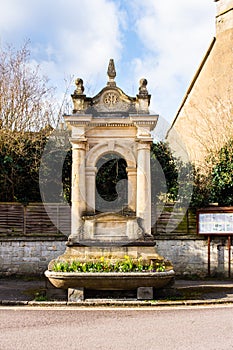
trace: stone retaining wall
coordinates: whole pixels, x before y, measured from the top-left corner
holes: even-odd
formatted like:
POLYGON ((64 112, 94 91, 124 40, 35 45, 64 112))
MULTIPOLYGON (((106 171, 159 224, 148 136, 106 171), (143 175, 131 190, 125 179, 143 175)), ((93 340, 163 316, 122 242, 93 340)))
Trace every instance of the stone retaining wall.
MULTIPOLYGON (((186 236, 187 237, 173 238, 166 237, 166 239, 160 238, 156 240, 156 244, 158 253, 172 261, 175 270, 177 275, 185 276, 194 275, 204 277, 208 275, 208 245, 207 238, 193 237, 193 238, 186 236)), ((210 270, 212 276, 228 276, 229 264, 229 255, 227 237, 215 238, 217 237, 211 239, 210 250, 210 270)), ((230 254, 231 258, 231 269, 233 269, 233 262, 232 245, 230 254)))
POLYGON ((21 239, 9 239, 1 240, 0 245, 0 276, 21 275, 42 275, 47 268, 49 262, 54 258, 62 254, 66 250, 65 241, 59 240, 29 240, 28 238, 24 239, 20 238, 21 239))
MULTIPOLYGON (((41 275, 47 268, 49 262, 63 253, 66 247, 65 240, 45 239, 29 239, 27 236, 25 239, 21 238, 2 239, 0 243, 0 276, 6 276, 18 274, 21 275, 41 275)), ((157 252, 172 261, 176 274, 182 276, 189 275, 206 276, 208 272, 208 254, 207 239, 196 237, 168 237, 164 236, 156 239, 157 252)), ((227 239, 223 237, 221 238, 214 238, 211 242, 211 274, 228 276, 228 252, 227 239)), ((232 250, 231 251, 231 267, 233 270, 233 265, 232 250)))

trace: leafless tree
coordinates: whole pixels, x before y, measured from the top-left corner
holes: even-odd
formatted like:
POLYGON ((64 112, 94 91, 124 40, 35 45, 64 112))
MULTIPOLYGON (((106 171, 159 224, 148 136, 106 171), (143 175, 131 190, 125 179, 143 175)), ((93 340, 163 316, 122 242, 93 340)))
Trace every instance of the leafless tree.
POLYGON ((10 198, 14 199, 15 188, 17 181, 16 177, 17 169, 16 164, 22 163, 22 159, 25 168, 25 158, 28 158, 28 172, 31 172, 32 176, 37 176, 40 163, 41 151, 46 138, 50 133, 53 128, 57 126, 60 121, 62 110, 60 106, 60 114, 58 104, 54 97, 55 95, 55 89, 49 86, 47 77, 43 76, 40 71, 40 66, 34 64, 30 57, 29 43, 27 40, 20 49, 15 49, 11 44, 0 48, 0 151, 2 168, 5 167, 0 175, 0 185, 5 188, 12 186, 10 198))
POLYGON ((193 128, 193 137, 200 143, 207 154, 217 155, 218 152, 221 147, 228 142, 228 141, 233 135, 232 122, 233 124, 233 102, 230 97, 223 100, 216 95, 213 99, 207 99, 205 106, 201 108, 193 104, 192 107, 196 112, 197 115, 199 115, 199 121, 196 128, 193 128))

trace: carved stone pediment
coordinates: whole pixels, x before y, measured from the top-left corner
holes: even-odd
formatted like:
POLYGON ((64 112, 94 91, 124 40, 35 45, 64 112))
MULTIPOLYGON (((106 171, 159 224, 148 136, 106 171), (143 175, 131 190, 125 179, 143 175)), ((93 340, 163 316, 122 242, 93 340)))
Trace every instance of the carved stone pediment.
POLYGON ((114 61, 111 59, 109 63, 108 71, 108 75, 109 79, 106 86, 95 96, 91 98, 86 96, 84 92, 83 80, 80 78, 76 79, 76 88, 72 96, 74 107, 73 113, 76 114, 83 113, 87 114, 91 114, 95 117, 104 114, 107 116, 111 117, 112 114, 121 114, 123 118, 125 115, 132 114, 143 113, 148 114, 149 112, 148 108, 150 103, 150 96, 147 90, 147 79, 140 79, 139 93, 134 97, 129 96, 123 92, 120 88, 116 86, 114 79, 116 75, 114 64, 114 61))
POLYGON ((131 97, 125 94, 120 88, 116 87, 108 87, 108 86, 103 89, 94 97, 92 99, 92 105, 91 107, 92 111, 96 112, 111 113, 127 112, 131 113, 136 112, 136 98, 131 97))

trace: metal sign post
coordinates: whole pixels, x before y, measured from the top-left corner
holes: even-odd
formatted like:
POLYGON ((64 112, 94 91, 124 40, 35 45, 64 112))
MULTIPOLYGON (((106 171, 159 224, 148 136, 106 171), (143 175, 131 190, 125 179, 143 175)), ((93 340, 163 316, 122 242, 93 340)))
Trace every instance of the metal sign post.
POLYGON ((211 262, 210 256, 211 252, 210 245, 212 236, 228 236, 228 277, 231 277, 231 237, 233 234, 233 207, 210 207, 208 208, 204 208, 197 211, 197 234, 202 235, 206 235, 208 238, 208 274, 210 277, 210 260, 211 262))
POLYGON ((231 275, 231 237, 229 234, 228 239, 228 276, 230 279, 231 275))

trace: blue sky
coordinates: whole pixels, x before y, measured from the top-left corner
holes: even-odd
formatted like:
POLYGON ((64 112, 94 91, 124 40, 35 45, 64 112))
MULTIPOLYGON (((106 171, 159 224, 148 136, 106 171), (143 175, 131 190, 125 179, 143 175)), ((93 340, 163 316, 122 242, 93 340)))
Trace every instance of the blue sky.
MULTIPOLYGON (((148 89, 152 96, 151 103, 151 111, 161 115, 171 123, 190 82, 215 33, 215 5, 214 0, 66 0, 0 0, 1 4, 0 19, 0 40, 2 45, 7 42, 19 47, 28 39, 30 40, 31 59, 33 63, 39 63, 43 73, 49 77, 51 85, 56 86, 58 95, 61 99, 68 81, 80 77, 84 80, 85 92, 88 96, 93 96, 106 85, 107 79, 106 73, 109 59, 114 57, 117 74, 116 79, 117 85, 128 94, 133 96, 137 94, 140 78, 145 77, 148 81, 148 89)), ((73 92, 75 87, 73 83, 69 88, 69 93, 73 92)))

